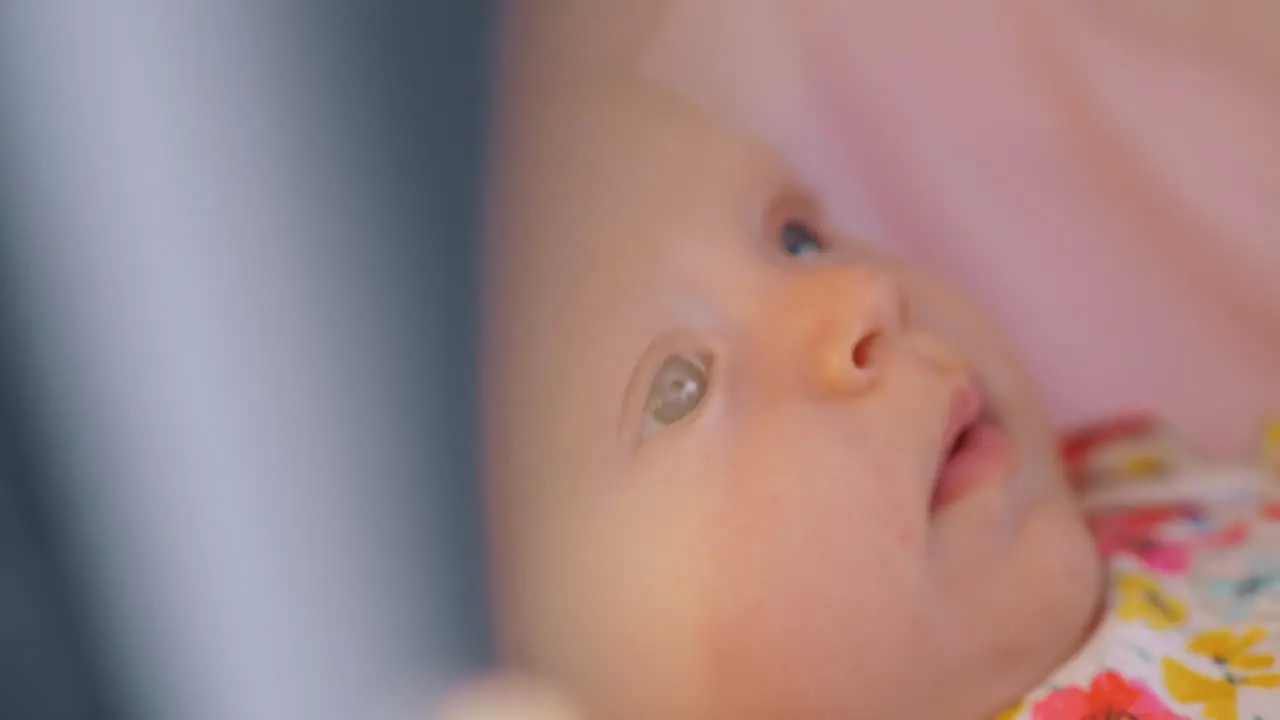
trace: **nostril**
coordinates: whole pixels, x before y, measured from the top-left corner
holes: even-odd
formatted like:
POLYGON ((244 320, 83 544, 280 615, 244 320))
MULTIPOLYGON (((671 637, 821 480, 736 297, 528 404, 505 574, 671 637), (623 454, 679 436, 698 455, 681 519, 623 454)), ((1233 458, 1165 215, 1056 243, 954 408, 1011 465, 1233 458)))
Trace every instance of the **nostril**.
POLYGON ((852 359, 855 369, 866 371, 874 362, 874 356, 878 352, 881 338, 881 333, 877 331, 866 334, 854 345, 852 352, 852 359))

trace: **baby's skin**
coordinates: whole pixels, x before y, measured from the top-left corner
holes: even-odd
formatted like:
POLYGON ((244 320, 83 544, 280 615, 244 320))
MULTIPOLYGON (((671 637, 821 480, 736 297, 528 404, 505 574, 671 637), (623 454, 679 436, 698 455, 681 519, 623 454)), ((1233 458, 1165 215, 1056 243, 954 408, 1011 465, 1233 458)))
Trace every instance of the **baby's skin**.
POLYGON ((903 719, 989 720, 1022 696, 1080 647, 1101 604, 1103 570, 1057 452, 1056 437, 1031 382, 980 308, 940 280, 885 256, 863 241, 831 232, 825 209, 767 148, 660 88, 624 65, 566 63, 558 77, 525 87, 497 146, 485 345, 486 449, 500 639, 506 660, 570 695, 585 717, 598 720, 903 719))

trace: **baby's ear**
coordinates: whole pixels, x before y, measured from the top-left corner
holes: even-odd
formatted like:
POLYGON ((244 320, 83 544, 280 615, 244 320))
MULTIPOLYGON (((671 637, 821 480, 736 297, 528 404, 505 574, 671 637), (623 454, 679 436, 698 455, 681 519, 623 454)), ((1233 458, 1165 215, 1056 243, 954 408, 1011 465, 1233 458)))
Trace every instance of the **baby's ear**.
POLYGON ((545 685, 527 677, 506 673, 494 674, 466 684, 457 691, 434 713, 429 715, 430 720, 587 720, 568 701, 545 685))

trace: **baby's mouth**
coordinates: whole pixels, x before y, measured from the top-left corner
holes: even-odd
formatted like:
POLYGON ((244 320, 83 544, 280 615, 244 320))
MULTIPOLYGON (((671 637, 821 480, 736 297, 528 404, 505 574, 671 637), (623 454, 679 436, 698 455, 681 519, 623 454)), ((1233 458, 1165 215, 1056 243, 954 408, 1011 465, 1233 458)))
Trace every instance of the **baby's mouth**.
POLYGON ((976 421, 965 426, 951 443, 943 461, 944 466, 967 448, 973 436, 975 427, 978 421, 976 421))
POLYGON ((986 403, 981 393, 973 383, 967 383, 953 391, 949 408, 948 421, 942 442, 943 452, 939 467, 939 472, 967 446, 971 439, 975 428, 983 419, 986 414, 986 403))
POLYGON ((1013 457, 1013 443, 989 410, 982 393, 974 383, 968 383, 955 391, 952 395, 947 426, 942 440, 940 457, 931 500, 931 511, 935 512, 964 497, 987 480, 999 475, 1013 457))

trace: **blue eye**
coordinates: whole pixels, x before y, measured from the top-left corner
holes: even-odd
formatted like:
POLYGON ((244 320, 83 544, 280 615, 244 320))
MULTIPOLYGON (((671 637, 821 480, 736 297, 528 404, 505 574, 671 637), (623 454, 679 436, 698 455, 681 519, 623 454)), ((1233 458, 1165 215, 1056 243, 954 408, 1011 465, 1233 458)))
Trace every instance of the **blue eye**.
POLYGON ((798 221, 790 221, 782 228, 780 239, 782 249, 789 257, 800 257, 808 254, 824 252, 825 248, 821 240, 817 237, 815 232, 802 222, 798 221))

